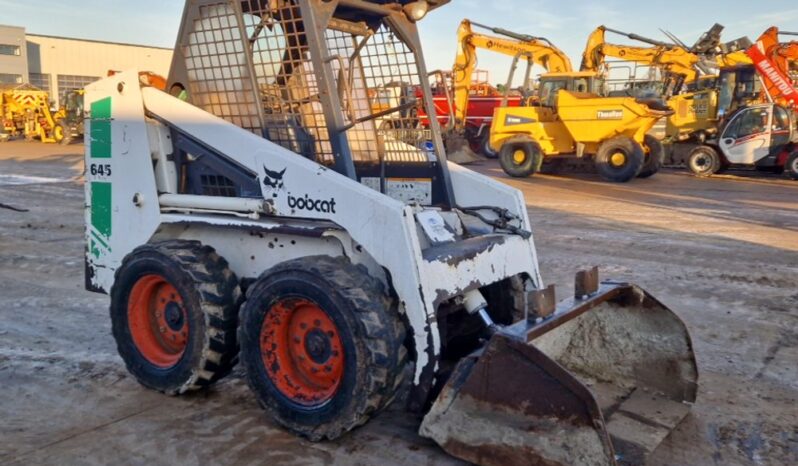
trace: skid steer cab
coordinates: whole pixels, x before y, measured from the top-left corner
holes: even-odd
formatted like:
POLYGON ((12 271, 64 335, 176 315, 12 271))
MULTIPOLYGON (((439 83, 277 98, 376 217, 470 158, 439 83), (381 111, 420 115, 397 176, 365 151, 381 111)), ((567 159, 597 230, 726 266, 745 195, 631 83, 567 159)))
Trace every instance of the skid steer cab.
POLYGON ((86 203, 86 286, 109 295, 113 335, 127 368, 143 386, 175 396, 216 383, 240 361, 254 396, 274 420, 291 431, 315 441, 337 438, 376 416, 406 388, 409 409, 427 412, 421 432, 455 455, 479 464, 496 464, 507 458, 565 464, 614 464, 616 456, 643 457, 682 418, 695 398, 697 372, 689 334, 677 316, 634 284, 599 283, 596 272, 582 274, 575 297, 554 308, 554 296, 541 279, 525 201, 518 190, 448 162, 435 119, 430 132, 409 122, 377 126, 376 121, 390 114, 392 119, 415 118, 406 109, 423 104, 430 115, 434 110, 416 24, 427 12, 446 2, 288 1, 228 2, 202 1, 187 2, 167 92, 142 85, 134 69, 87 86, 86 203), (394 81, 418 87, 419 100, 375 111, 369 96, 394 81), (653 435, 640 436, 639 422, 656 424, 653 435), (483 437, 495 427, 508 436, 483 437), (503 390, 473 391, 473 385, 503 390))
MULTIPOLYGON (((512 107, 502 106, 495 109, 490 138, 490 146, 499 153, 499 160, 504 172, 513 177, 528 177, 540 171, 543 164, 562 163, 568 160, 581 159, 593 164, 597 172, 604 180, 614 182, 627 182, 635 178, 647 178, 658 172, 663 162, 664 153, 660 141, 648 133, 660 119, 673 113, 671 109, 658 102, 627 97, 604 97, 604 79, 592 72, 571 72, 567 73, 548 73, 541 76, 539 86, 539 100, 529 100, 526 106, 512 107)), ((515 64, 507 82, 512 83, 515 64)))
POLYGON ((722 172, 733 167, 753 167, 761 171, 783 172, 791 179, 798 180, 798 148, 795 143, 795 125, 793 113, 785 108, 775 104, 760 104, 740 108, 729 116, 718 137, 692 147, 687 160, 689 169, 697 176, 705 177, 722 172))

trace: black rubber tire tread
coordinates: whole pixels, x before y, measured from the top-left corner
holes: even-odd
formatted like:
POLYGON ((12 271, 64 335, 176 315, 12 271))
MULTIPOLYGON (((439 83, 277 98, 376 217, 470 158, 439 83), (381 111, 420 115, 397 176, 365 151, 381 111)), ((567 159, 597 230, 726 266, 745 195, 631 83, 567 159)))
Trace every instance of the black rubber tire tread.
POLYGON ((395 299, 391 298, 380 281, 370 275, 364 265, 354 265, 346 257, 308 256, 283 262, 266 271, 247 289, 246 298, 240 312, 239 340, 241 344, 241 360, 246 370, 248 383, 262 407, 273 416, 276 421, 288 429, 313 441, 332 440, 363 424, 392 402, 405 379, 408 354, 405 345, 406 327, 399 315, 395 299), (336 413, 335 418, 325 423, 310 425, 284 417, 272 403, 279 404, 279 400, 261 392, 254 375, 262 366, 262 360, 252 361, 247 355, 248 345, 259 345, 260 328, 250 328, 254 312, 263 312, 253 296, 274 277, 293 272, 301 272, 309 274, 337 293, 345 302, 349 303, 365 349, 366 362, 358 367, 358 381, 351 394, 352 400, 344 411, 336 413))
POLYGON ((480 140, 480 154, 489 159, 496 159, 499 157, 499 153, 491 149, 490 142, 490 132, 489 128, 483 130, 483 134, 480 140))
POLYGON ((539 144, 533 140, 524 138, 525 139, 511 139, 505 142, 500 149, 498 155, 500 164, 505 173, 513 177, 517 177, 522 178, 531 176, 540 171, 543 160, 543 153, 539 144), (515 150, 523 150, 526 155, 525 163, 518 165, 513 161, 515 150))
POLYGON ((649 178, 658 172, 664 163, 664 149, 662 143, 655 137, 648 134, 644 136, 644 144, 649 149, 648 153, 645 157, 645 160, 640 172, 637 176, 639 178, 649 178))
POLYGON ((717 151, 713 147, 705 145, 697 147, 691 151, 688 157, 687 162, 688 169, 697 177, 708 177, 720 172, 722 170, 723 164, 720 156, 717 151), (704 170, 698 170, 694 162, 694 158, 702 156, 709 157, 709 166, 704 170))
POLYGON ((607 181, 620 183, 627 182, 634 178, 640 173, 645 159, 645 155, 641 146, 634 140, 627 136, 617 136, 602 142, 595 156, 595 164, 597 171, 602 178, 607 181), (627 162, 622 168, 614 168, 610 162, 610 158, 615 152, 621 150, 627 158, 627 162))
POLYGON ((228 375, 237 364, 239 351, 237 339, 238 313, 242 296, 237 277, 230 269, 226 260, 212 248, 198 241, 180 240, 169 240, 140 246, 126 256, 115 274, 115 280, 110 292, 112 328, 119 352, 125 362, 128 369, 143 386, 171 395, 177 395, 206 387, 228 375), (141 364, 146 362, 129 339, 126 315, 119 319, 118 312, 126 312, 126 305, 129 288, 117 286, 126 282, 122 279, 131 264, 145 256, 150 258, 159 257, 168 264, 175 266, 191 280, 194 289, 180 291, 186 307, 192 300, 202 314, 204 325, 198 355, 193 355, 196 360, 190 363, 189 371, 177 377, 164 375, 163 380, 140 377, 141 364))
POLYGON ((785 172, 790 179, 794 180, 798 180, 798 151, 791 153, 787 160, 785 167, 785 172))

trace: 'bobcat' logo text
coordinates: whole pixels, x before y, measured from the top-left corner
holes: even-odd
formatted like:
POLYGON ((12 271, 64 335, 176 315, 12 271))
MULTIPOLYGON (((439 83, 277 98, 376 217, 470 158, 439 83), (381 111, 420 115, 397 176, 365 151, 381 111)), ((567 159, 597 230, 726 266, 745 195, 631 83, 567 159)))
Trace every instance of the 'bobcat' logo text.
POLYGON ((288 204, 291 209, 297 209, 302 210, 336 214, 336 202, 334 198, 327 200, 318 200, 310 198, 306 193, 303 197, 297 198, 289 194, 288 197, 288 204))

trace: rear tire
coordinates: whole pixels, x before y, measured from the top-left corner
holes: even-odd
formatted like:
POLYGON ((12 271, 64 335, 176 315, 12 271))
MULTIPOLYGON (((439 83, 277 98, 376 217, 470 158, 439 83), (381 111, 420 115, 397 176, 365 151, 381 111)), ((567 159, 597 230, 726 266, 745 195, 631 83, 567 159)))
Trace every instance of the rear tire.
POLYGON ((325 256, 313 256, 286 261, 265 272, 247 291, 247 299, 242 308, 240 329, 241 359, 246 369, 248 383, 262 407, 283 426, 314 441, 333 439, 362 424, 391 402, 403 380, 407 352, 404 346, 405 327, 399 317, 395 302, 385 291, 382 283, 370 276, 364 266, 354 266, 348 259, 325 256))
POLYGON ((600 176, 608 181, 615 182, 627 182, 636 177, 643 167, 645 156, 642 147, 635 141, 629 137, 625 136, 618 136, 602 142, 595 156, 595 162, 596 168, 600 176))
POLYGON ((527 177, 533 175, 539 171, 542 165, 543 153, 538 143, 531 140, 523 139, 525 140, 512 140, 504 143, 501 148, 498 155, 500 164, 505 173, 513 177, 527 177))
POLYGON ((793 180, 798 180, 798 152, 793 152, 788 158, 785 167, 785 171, 788 177, 793 180))
POLYGON ((645 160, 641 170, 637 176, 640 178, 647 178, 652 176, 658 172, 664 163, 664 149, 662 143, 652 135, 645 135, 644 140, 644 146, 648 149, 645 155, 645 160))
POLYGON ((715 149, 709 146, 699 146, 691 151, 687 163, 688 167, 695 176, 702 177, 708 177, 719 172, 723 166, 721 158, 715 149))
POLYGON ((228 267, 227 262, 210 247, 195 241, 175 240, 141 246, 126 256, 116 274, 110 295, 111 301, 110 310, 113 334, 120 354, 128 369, 143 386, 172 395, 180 394, 207 386, 228 374, 237 362, 237 344, 236 339, 237 313, 241 295, 237 279, 228 267))

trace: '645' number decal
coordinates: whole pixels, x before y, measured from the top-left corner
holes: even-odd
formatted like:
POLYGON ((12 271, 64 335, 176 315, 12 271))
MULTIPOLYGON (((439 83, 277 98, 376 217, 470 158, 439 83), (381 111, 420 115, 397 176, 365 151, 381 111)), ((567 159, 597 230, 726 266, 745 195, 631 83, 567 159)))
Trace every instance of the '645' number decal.
POLYGON ((101 164, 92 163, 90 166, 89 171, 92 176, 111 176, 112 172, 111 165, 109 164, 101 164))

